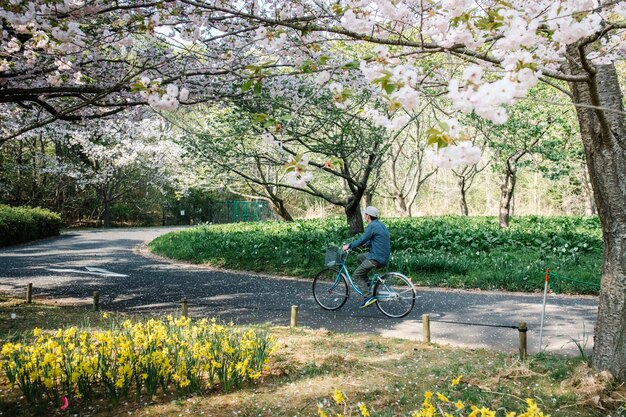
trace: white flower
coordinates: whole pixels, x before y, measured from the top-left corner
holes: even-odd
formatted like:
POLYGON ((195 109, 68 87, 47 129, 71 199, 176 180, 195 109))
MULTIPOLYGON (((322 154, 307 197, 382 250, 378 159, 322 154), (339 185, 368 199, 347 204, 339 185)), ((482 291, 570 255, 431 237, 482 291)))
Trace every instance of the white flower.
POLYGON ((287 173, 286 177, 289 184, 295 187, 303 188, 308 182, 312 180, 313 176, 309 173, 301 174, 296 171, 292 171, 287 173))
POLYGON ((481 80, 482 76, 482 72, 483 70, 481 66, 476 65, 472 65, 464 69, 462 77, 463 79, 468 81, 472 83, 476 83, 481 80))
POLYGON ((393 102, 397 102, 406 110, 410 111, 417 107, 419 99, 419 93, 414 89, 408 86, 404 86, 391 94, 391 98, 393 102))
POLYGON ((323 72, 318 73, 316 79, 316 83, 321 85, 322 84, 323 84, 330 80, 331 76, 331 74, 327 71, 321 71, 323 72))
POLYGON ((10 319, 16 319, 17 317, 16 313, 11 313, 10 317, 12 318, 10 319))
POLYGON ((340 95, 343 91, 344 89, 343 85, 337 82, 334 82, 330 84, 329 83, 328 87, 331 92, 336 95, 340 95))
POLYGON ((5 49, 10 54, 12 54, 19 51, 21 47, 21 44, 18 39, 14 38, 12 38, 10 42, 7 45, 5 49))
POLYGON ((179 100, 181 101, 185 101, 187 100, 189 95, 189 91, 187 88, 183 87, 180 91, 179 96, 179 100))
POLYGON ((258 40, 266 39, 267 37, 267 30, 264 26, 260 26, 260 27, 256 29, 255 34, 255 39, 258 40))
POLYGON ((389 57, 389 52, 386 46, 378 44, 378 45, 375 46, 374 51, 374 52, 378 58, 383 59, 389 57))
POLYGON ((451 137, 456 137, 460 134, 461 126, 459 122, 456 118, 452 118, 447 120, 446 124, 448 125, 448 132, 451 137))
POLYGON ((46 78, 49 84, 53 86, 60 86, 62 83, 61 77, 59 72, 55 70, 55 72, 49 74, 46 78))
POLYGON ((66 70, 70 70, 72 68, 70 63, 67 62, 59 58, 58 57, 55 61, 55 64, 60 71, 66 70))
POLYGON ((426 153, 433 165, 443 168, 453 168, 460 165, 472 165, 478 163, 481 158, 481 152, 479 148, 475 146, 470 142, 465 141, 460 143, 459 145, 450 145, 443 148, 439 148, 432 150, 427 150, 426 153))
POLYGON ((400 130, 406 126, 410 121, 411 120, 409 116, 407 115, 401 115, 401 116, 394 118, 389 125, 388 124, 389 129, 396 131, 400 130))
POLYGON ((170 84, 166 86, 167 95, 173 97, 179 96, 178 95, 178 86, 174 84, 170 84))

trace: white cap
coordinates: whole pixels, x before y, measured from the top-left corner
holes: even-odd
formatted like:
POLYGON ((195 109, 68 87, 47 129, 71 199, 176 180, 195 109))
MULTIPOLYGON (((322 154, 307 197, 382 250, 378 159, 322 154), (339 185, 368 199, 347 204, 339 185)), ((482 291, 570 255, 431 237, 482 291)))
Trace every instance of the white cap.
POLYGON ((362 210, 362 214, 367 214, 371 216, 371 217, 375 217, 378 218, 379 216, 379 210, 376 208, 372 206, 369 206, 362 210))

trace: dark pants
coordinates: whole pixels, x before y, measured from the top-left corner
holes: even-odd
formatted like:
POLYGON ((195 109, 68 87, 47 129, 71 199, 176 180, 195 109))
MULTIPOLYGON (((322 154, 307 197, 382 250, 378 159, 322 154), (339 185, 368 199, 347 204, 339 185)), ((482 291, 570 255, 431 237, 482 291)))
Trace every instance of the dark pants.
POLYGON ((360 278, 364 282, 366 286, 365 288, 368 288, 369 282, 368 276, 369 272, 376 268, 380 266, 378 262, 374 260, 368 259, 369 253, 363 253, 357 256, 357 261, 360 263, 352 275, 355 282, 357 282, 360 278))

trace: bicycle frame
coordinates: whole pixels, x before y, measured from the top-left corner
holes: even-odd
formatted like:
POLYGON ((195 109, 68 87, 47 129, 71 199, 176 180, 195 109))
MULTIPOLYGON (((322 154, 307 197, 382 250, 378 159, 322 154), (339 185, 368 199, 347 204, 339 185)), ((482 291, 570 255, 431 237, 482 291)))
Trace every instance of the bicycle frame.
MULTIPOLYGON (((350 285, 358 295, 363 296, 365 295, 354 282, 346 265, 347 258, 347 254, 344 260, 343 258, 342 264, 337 273, 335 283, 331 289, 334 289, 336 285, 340 282, 342 271, 345 275, 350 285)), ((373 284, 379 279, 378 273, 374 273, 368 285, 368 289, 373 288, 373 284)))

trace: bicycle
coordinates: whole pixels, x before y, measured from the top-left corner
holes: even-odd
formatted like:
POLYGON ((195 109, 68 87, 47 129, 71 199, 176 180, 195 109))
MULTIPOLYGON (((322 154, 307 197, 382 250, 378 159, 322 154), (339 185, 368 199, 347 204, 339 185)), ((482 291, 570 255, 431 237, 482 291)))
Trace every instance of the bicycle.
MULTIPOLYGON (((318 273, 313 281, 312 287, 314 299, 323 309, 332 311, 337 310, 345 304, 349 296, 349 285, 361 296, 365 295, 354 282, 346 265, 348 252, 331 248, 326 253, 326 268, 318 273)), ((375 272, 369 281, 368 288, 377 299, 376 305, 383 314, 392 318, 402 318, 409 314, 414 307, 416 295, 415 289, 410 279, 399 272, 388 272, 381 276, 375 272)))

